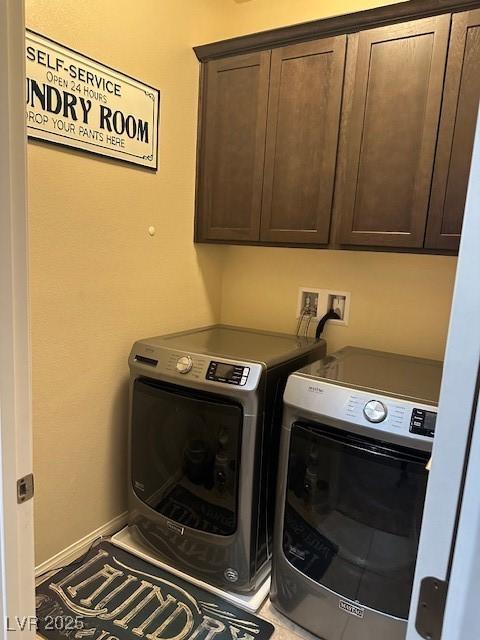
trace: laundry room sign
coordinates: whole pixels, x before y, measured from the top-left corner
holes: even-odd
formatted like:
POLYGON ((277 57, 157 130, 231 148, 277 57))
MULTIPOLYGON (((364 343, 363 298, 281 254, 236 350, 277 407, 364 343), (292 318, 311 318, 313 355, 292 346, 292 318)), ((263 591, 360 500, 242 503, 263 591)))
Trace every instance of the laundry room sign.
POLYGON ((28 137, 67 146, 154 169, 158 169, 158 126, 160 99, 159 90, 106 66, 34 32, 26 30, 26 118, 28 137))

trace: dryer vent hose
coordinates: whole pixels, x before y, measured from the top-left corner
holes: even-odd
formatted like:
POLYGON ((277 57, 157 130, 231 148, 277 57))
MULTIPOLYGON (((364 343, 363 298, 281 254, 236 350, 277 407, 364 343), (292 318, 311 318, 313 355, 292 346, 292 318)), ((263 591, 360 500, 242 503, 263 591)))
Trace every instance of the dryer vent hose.
POLYGON ((316 340, 319 340, 323 332, 325 326, 328 320, 335 319, 341 319, 338 313, 332 309, 331 309, 321 318, 317 326, 315 336, 316 340))

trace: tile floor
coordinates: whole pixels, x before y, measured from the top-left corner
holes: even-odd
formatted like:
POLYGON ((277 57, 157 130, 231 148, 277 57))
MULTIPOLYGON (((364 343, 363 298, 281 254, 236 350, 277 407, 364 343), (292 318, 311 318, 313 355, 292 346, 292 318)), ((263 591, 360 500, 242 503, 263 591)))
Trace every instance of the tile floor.
POLYGON ((318 640, 318 638, 295 624, 275 609, 268 599, 257 614, 257 615, 271 622, 275 627, 275 631, 271 639, 272 640, 318 640))

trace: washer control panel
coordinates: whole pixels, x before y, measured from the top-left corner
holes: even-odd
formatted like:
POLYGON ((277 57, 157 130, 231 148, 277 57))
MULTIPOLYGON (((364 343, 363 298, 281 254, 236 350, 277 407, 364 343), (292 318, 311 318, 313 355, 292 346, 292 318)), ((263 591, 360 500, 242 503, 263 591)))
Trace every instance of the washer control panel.
POLYGON ((240 392, 244 395, 256 390, 264 371, 263 365, 255 362, 243 362, 228 360, 222 360, 214 354, 209 355, 193 353, 187 353, 171 349, 157 349, 140 343, 135 345, 129 357, 129 366, 139 375, 169 381, 187 386, 199 386, 213 391, 215 388, 221 393, 240 392))
POLYGON ((364 415, 369 422, 374 423, 379 423, 385 420, 388 414, 388 410, 384 403, 380 401, 376 400, 369 400, 365 405, 363 409, 364 415))
POLYGON ((213 381, 242 386, 246 384, 250 370, 249 367, 232 363, 225 362, 211 361, 207 371, 206 378, 213 381))
POLYGON ((177 360, 176 364, 176 368, 179 373, 184 374, 190 372, 193 366, 193 361, 191 357, 189 356, 182 356, 177 360))

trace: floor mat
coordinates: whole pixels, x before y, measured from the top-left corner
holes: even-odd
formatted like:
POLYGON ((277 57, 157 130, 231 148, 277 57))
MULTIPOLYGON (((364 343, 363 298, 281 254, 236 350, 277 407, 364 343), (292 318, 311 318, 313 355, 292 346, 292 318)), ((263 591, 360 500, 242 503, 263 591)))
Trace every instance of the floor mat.
POLYGON ((36 613, 38 620, 38 633, 49 640, 137 640, 142 637, 148 640, 268 640, 275 629, 270 623, 240 609, 222 599, 164 571, 106 542, 102 542, 92 548, 80 562, 74 562, 56 573, 36 587, 36 613))

